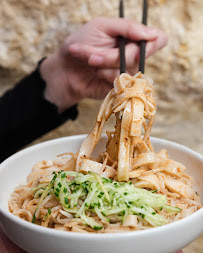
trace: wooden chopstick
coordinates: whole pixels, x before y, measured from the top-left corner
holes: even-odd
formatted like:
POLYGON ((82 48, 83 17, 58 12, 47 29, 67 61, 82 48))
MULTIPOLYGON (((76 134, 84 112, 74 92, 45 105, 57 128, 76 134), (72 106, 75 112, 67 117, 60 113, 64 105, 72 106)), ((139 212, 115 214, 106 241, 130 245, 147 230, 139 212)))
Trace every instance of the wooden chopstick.
MULTIPOLYGON (((121 36, 119 36, 119 43, 120 59, 120 74, 125 73, 126 71, 125 55, 125 38, 121 36)), ((119 16, 120 18, 124 18, 124 7, 123 0, 121 0, 119 6, 119 16)))
MULTIPOLYGON (((140 43, 140 51, 139 66, 139 71, 144 74, 145 64, 145 55, 146 41, 144 40, 143 39, 140 43)), ((143 0, 143 11, 142 24, 147 25, 147 14, 148 6, 148 2, 147 0, 143 0)))

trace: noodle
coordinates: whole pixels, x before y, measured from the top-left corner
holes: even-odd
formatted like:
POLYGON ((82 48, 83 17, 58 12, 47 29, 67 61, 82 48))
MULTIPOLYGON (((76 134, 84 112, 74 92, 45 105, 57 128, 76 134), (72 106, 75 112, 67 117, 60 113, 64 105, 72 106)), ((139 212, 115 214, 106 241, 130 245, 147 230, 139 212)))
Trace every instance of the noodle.
MULTIPOLYGON (((123 218, 117 213, 113 213, 105 217, 98 207, 95 207, 94 212, 89 209, 82 213, 85 202, 84 194, 79 198, 77 204, 78 212, 73 209, 68 210, 50 190, 54 186, 50 185, 53 175, 53 171, 57 172, 64 171, 73 171, 85 174, 89 172, 93 173, 97 173, 96 177, 103 192, 105 198, 110 202, 109 193, 105 188, 100 177, 109 178, 119 182, 132 180, 132 184, 138 188, 143 188, 154 193, 155 196, 165 195, 167 202, 164 209, 156 209, 152 214, 160 215, 169 222, 172 222, 183 218, 193 213, 202 207, 199 196, 194 191, 192 187, 192 178, 184 172, 186 169, 184 165, 169 158, 166 150, 162 150, 155 154, 150 141, 150 135, 156 112, 156 107, 154 93, 153 83, 151 79, 147 78, 139 72, 134 77, 124 73, 114 80, 114 87, 106 97, 101 105, 96 122, 92 130, 83 142, 79 151, 75 154, 69 152, 59 155, 57 160, 49 161, 41 161, 35 165, 27 179, 27 185, 17 187, 12 195, 8 204, 10 212, 19 217, 30 222, 35 218, 34 222, 39 225, 60 230, 85 233, 89 232, 96 233, 115 233, 120 232, 146 229, 153 226, 149 220, 145 219, 145 215, 128 213, 123 214, 123 218), (101 154, 97 160, 91 158, 92 153, 100 139, 104 124, 114 112, 116 116, 115 132, 107 132, 108 139, 105 152, 101 154), (90 219, 100 225, 99 231, 90 226, 85 226, 81 218, 83 214, 83 219, 90 219), (176 213, 169 211, 174 208, 180 209, 176 213), (71 156, 70 160, 65 156, 71 156), (141 134, 144 130, 143 138, 141 134)), ((72 182, 75 176, 70 176, 65 179, 67 183, 72 182)), ((104 205, 101 198, 98 202, 100 206, 104 205)), ((67 187, 66 193, 72 191, 67 187)), ((115 198, 112 205, 116 205, 115 198)))

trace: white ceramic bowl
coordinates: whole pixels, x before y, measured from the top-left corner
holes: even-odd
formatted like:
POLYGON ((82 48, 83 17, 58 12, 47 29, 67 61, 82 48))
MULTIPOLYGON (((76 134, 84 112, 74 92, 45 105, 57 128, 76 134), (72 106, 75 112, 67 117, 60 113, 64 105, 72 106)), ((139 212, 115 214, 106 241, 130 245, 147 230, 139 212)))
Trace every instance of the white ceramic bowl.
MULTIPOLYGON (((31 171, 32 166, 37 162, 41 160, 54 159, 57 154, 69 151, 76 152, 85 136, 81 135, 61 138, 45 142, 28 148, 17 153, 9 158, 0 165, 0 215, 1 227, 8 237, 19 246, 31 253, 53 253, 57 252, 62 253, 78 253, 82 252, 95 253, 108 253, 112 252, 121 253, 130 253, 134 252, 139 253, 170 253, 175 252, 183 248, 197 238, 203 231, 203 208, 188 217, 173 223, 164 226, 142 231, 129 232, 116 234, 85 234, 68 232, 45 228, 27 222, 15 216, 8 211, 8 201, 12 192, 16 186, 25 182, 27 176, 31 171)), ((203 198, 203 157, 195 152, 185 147, 175 143, 161 139, 155 138, 151 138, 152 143, 156 151, 163 148, 167 149, 172 158, 186 165, 188 169, 188 173, 194 177, 196 191, 197 190, 203 198)), ((104 150, 106 140, 103 136, 96 150, 95 154, 104 150)))

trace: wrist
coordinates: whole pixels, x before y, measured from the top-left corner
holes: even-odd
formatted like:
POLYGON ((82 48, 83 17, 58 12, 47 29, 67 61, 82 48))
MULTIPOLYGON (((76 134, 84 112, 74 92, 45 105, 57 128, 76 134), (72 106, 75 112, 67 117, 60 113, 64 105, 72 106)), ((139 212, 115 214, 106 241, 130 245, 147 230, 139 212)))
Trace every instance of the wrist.
POLYGON ((57 51, 56 53, 52 55, 43 61, 40 65, 39 69, 42 79, 45 81, 46 85, 44 93, 44 96, 46 100, 57 106, 58 110, 59 113, 63 113, 66 109, 72 106, 78 102, 74 97, 72 93, 71 92, 71 86, 68 80, 68 69, 67 71, 65 70, 66 74, 64 78, 63 64, 64 66, 63 60, 57 51))

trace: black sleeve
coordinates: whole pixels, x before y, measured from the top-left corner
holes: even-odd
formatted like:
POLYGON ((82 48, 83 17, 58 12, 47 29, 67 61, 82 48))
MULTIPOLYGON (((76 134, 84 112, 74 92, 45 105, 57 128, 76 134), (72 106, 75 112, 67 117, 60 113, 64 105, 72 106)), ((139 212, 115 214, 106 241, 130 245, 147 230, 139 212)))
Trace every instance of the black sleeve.
POLYGON ((46 85, 40 76, 39 67, 34 72, 18 83, 14 88, 10 90, 0 98, 0 163, 9 156, 16 152, 16 151, 42 135, 57 127, 63 123, 68 119, 74 120, 78 114, 76 105, 70 108, 61 115, 57 112, 57 107, 44 99, 44 90, 46 85))

